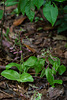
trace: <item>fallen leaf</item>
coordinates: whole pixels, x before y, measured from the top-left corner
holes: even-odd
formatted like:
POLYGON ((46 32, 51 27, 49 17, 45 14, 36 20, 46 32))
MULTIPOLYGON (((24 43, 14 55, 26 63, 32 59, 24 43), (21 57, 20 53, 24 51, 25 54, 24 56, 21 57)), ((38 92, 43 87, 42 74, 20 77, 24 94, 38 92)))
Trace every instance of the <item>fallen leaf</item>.
POLYGON ((36 50, 32 48, 28 45, 24 44, 28 49, 34 53, 36 52, 36 50))
POLYGON ((17 26, 21 24, 27 17, 21 17, 23 18, 16 19, 13 23, 14 26, 17 26))

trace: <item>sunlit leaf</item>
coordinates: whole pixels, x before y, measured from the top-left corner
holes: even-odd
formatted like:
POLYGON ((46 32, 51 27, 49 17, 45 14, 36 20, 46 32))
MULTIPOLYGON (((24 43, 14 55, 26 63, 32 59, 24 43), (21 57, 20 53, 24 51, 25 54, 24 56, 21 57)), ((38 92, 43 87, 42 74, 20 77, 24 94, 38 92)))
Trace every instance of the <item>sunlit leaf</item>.
POLYGON ((58 14, 58 9, 56 5, 54 3, 54 5, 49 2, 50 3, 47 3, 45 4, 43 9, 43 13, 46 18, 52 25, 53 26, 57 18, 58 14))
POLYGON ((13 70, 4 70, 1 74, 1 75, 10 80, 16 80, 20 78, 20 74, 17 72, 13 70))
POLYGON ((17 79, 17 81, 22 82, 33 82, 33 80, 32 76, 28 73, 25 73, 21 74, 21 75, 19 79, 17 79))
POLYGON ((10 64, 6 65, 6 69, 8 69, 12 67, 17 67, 19 71, 22 71, 22 67, 21 64, 13 63, 8 63, 10 64))
POLYGON ((50 85, 54 85, 54 76, 52 74, 52 70, 48 67, 45 71, 46 77, 48 81, 50 84, 50 85))

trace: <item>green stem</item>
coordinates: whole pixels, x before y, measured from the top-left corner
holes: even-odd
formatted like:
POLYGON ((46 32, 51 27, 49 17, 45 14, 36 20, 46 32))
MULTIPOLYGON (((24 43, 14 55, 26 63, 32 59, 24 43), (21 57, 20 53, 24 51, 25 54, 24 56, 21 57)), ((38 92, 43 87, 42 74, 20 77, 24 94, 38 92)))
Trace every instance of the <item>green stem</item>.
MULTIPOLYGON (((23 57, 23 53, 21 52, 21 56, 20 63, 21 64, 24 62, 23 57)), ((19 36, 19 40, 20 50, 21 51, 22 51, 22 47, 20 38, 20 34, 19 36)))

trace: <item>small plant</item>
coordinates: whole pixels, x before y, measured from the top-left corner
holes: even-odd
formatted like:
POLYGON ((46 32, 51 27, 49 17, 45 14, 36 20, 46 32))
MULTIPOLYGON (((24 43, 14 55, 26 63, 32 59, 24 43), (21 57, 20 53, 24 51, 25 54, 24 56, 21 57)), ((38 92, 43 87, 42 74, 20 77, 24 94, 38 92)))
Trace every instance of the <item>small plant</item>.
POLYGON ((0 74, 5 77, 6 77, 6 78, 11 80, 15 80, 19 82, 33 82, 33 80, 32 76, 28 73, 27 73, 30 68, 31 68, 35 69, 36 75, 36 77, 38 73, 41 72, 40 78, 41 77, 47 76, 46 77, 47 79, 51 86, 52 86, 53 88, 55 83, 62 84, 62 80, 54 80, 54 74, 55 76, 57 72, 61 75, 66 71, 66 67, 64 65, 60 65, 60 59, 55 57, 49 56, 48 59, 48 63, 46 69, 44 66, 46 61, 47 62, 46 58, 47 60, 47 58, 46 56, 44 60, 44 58, 38 58, 34 56, 30 56, 32 57, 28 58, 28 60, 24 62, 22 63, 24 64, 11 63, 6 66, 6 70, 5 70, 0 74), (19 72, 19 73, 16 71, 9 69, 13 66, 16 66, 18 68, 19 72))
POLYGON ((43 18, 35 17, 35 22, 37 22, 41 20, 42 22, 43 20, 43 18))
POLYGON ((9 63, 11 64, 6 65, 6 70, 4 70, 1 74, 1 75, 10 80, 14 80, 20 82, 33 82, 33 80, 32 76, 28 73, 26 73, 24 72, 21 64, 13 63, 9 63), (19 74, 18 72, 11 69, 10 68, 14 66, 17 67, 18 71, 19 69, 19 74))
POLYGON ((59 75, 61 75, 66 71, 66 67, 65 66, 60 64, 60 59, 57 57, 53 57, 49 51, 48 49, 47 52, 42 53, 42 56, 45 56, 45 61, 47 64, 45 69, 44 67, 41 73, 40 77, 42 77, 46 76, 47 79, 51 86, 52 86, 53 88, 55 83, 62 84, 62 80, 56 80, 54 79, 54 75, 56 75, 58 71, 59 75))
POLYGON ((35 91, 34 95, 32 96, 31 100, 41 100, 41 98, 42 94, 38 92, 35 91))

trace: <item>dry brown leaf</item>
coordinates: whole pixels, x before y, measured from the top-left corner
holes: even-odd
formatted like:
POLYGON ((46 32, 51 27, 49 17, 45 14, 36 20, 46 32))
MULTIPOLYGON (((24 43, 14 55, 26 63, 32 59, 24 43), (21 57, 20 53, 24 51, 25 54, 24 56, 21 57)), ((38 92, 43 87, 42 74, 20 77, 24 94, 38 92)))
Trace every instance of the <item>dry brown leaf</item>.
POLYGON ((36 52, 35 49, 32 48, 28 45, 24 44, 28 49, 34 53, 36 52))
POLYGON ((21 24, 27 17, 23 17, 19 19, 16 19, 13 23, 14 26, 17 26, 21 24))

